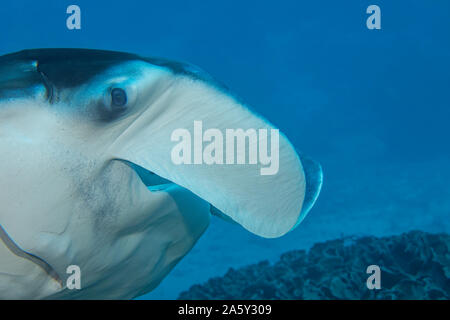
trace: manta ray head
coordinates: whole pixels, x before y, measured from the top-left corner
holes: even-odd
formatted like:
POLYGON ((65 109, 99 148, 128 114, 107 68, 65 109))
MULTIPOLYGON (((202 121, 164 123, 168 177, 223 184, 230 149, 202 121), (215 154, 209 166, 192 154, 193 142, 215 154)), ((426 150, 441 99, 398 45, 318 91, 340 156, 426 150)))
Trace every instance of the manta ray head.
POLYGON ((0 298, 133 298, 152 290, 193 246, 208 226, 211 212, 217 212, 256 234, 265 237, 278 237, 290 231, 305 217, 318 195, 322 178, 320 166, 308 158, 300 157, 284 135, 279 136, 279 171, 273 175, 260 175, 261 164, 220 164, 198 165, 174 163, 171 157, 174 144, 173 132, 180 128, 192 129, 194 121, 202 121, 205 127, 224 131, 228 128, 255 129, 274 129, 272 125, 246 107, 225 88, 199 69, 190 65, 125 53, 82 49, 36 49, 0 56, 0 279, 0 298), (81 271, 81 290, 71 290, 66 285, 68 267, 76 265, 81 271))

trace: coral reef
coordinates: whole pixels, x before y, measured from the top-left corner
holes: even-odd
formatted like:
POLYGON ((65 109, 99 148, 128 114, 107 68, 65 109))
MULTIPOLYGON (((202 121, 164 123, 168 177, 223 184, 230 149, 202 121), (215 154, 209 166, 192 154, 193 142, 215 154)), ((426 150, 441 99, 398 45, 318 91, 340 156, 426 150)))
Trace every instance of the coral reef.
POLYGON ((181 293, 178 299, 347 299, 450 299, 450 234, 432 234, 419 231, 412 231, 401 235, 379 238, 374 237, 346 238, 316 244, 308 251, 298 250, 288 252, 282 255, 279 261, 272 265, 267 261, 241 268, 237 270, 231 269, 222 278, 213 278, 202 285, 194 285, 187 291, 181 293), (381 290, 369 290, 366 285, 367 278, 371 275, 365 272, 369 265, 378 265, 381 269, 381 290))

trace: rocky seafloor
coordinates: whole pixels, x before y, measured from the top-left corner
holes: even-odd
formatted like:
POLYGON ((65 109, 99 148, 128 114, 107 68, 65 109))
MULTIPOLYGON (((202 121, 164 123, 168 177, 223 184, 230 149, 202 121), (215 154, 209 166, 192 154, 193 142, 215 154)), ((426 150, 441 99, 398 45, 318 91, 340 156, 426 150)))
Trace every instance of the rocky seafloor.
POLYGON ((413 231, 399 235, 379 238, 375 237, 364 237, 356 239, 349 237, 315 244, 310 250, 296 250, 287 252, 274 264, 264 261, 235 270, 231 269, 222 277, 213 278, 201 285, 194 285, 187 291, 181 293, 179 299, 193 300, 198 299, 450 299, 450 234, 434 234, 418 231, 413 231), (381 289, 369 290, 366 285, 367 279, 370 275, 365 272, 369 265, 378 265, 381 270, 381 289))

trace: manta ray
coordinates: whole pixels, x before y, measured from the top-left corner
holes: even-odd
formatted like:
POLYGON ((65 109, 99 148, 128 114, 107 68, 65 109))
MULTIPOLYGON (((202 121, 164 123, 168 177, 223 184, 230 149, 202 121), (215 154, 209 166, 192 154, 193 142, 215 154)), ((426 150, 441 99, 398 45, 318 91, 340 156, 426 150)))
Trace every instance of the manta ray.
POLYGON ((279 137, 279 169, 275 175, 260 175, 261 163, 188 165, 171 162, 171 133, 180 128, 191 128, 194 121, 202 121, 204 126, 224 131, 229 128, 274 130, 274 125, 256 113, 226 87, 196 66, 158 58, 147 58, 128 53, 86 49, 32 49, 4 55, 0 59, 0 298, 10 299, 131 299, 151 291, 191 249, 207 228, 212 215, 221 217, 261 237, 277 238, 294 229, 305 217, 318 197, 322 183, 322 169, 318 163, 298 152, 283 133, 279 137), (68 266, 78 266, 81 271, 81 289, 67 288, 68 266))

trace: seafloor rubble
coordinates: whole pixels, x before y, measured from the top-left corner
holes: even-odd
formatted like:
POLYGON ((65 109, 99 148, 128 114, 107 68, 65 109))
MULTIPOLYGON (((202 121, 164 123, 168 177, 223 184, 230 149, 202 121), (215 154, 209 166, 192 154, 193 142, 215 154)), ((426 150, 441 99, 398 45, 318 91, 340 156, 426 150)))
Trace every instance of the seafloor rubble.
POLYGON ((303 250, 290 251, 282 255, 279 261, 272 265, 267 261, 237 269, 230 269, 222 278, 213 278, 202 285, 194 285, 187 291, 180 294, 179 299, 351 299, 450 299, 450 234, 431 234, 419 231, 413 231, 401 235, 381 238, 367 237, 357 239, 345 238, 316 244, 307 252, 303 250), (368 265, 378 265, 381 269, 381 290, 369 290, 366 285, 367 278, 371 275, 365 272, 368 265))

